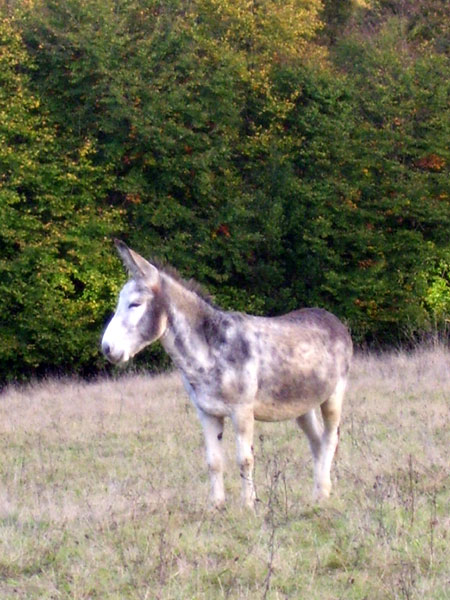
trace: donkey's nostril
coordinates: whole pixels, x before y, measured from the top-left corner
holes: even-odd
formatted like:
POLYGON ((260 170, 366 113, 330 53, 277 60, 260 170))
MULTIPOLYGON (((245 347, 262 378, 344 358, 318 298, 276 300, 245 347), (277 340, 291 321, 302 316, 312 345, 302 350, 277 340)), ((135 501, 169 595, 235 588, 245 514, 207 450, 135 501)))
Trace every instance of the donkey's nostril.
POLYGON ((101 347, 103 353, 108 360, 113 363, 116 364, 126 361, 124 359, 125 355, 124 351, 118 353, 117 350, 113 349, 107 342, 103 342, 101 347))

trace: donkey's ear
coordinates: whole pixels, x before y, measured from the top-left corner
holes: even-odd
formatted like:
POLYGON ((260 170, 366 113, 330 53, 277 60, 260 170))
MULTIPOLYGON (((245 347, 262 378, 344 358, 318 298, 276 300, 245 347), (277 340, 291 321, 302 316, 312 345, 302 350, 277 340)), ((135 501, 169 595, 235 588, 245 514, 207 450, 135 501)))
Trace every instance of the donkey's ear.
POLYGON ((114 242, 117 250, 126 268, 133 277, 146 280, 152 285, 157 283, 159 276, 158 269, 137 253, 132 250, 122 241, 115 239, 114 242))

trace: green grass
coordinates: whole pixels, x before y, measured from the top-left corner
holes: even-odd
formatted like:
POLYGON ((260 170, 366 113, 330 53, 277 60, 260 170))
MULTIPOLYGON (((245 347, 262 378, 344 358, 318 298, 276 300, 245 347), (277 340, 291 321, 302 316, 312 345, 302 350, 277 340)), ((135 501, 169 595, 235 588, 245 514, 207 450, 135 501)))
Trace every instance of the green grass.
POLYGON ((225 430, 228 504, 224 513, 207 512, 208 483, 200 426, 175 374, 149 378, 134 375, 88 384, 71 380, 54 380, 23 387, 9 387, 0 398, 0 599, 12 599, 255 599, 307 598, 321 600, 449 599, 450 498, 449 473, 450 427, 449 421, 450 355, 440 347, 413 352, 356 356, 344 411, 339 452, 333 473, 334 487, 330 501, 318 508, 311 503, 311 462, 307 442, 293 423, 257 424, 255 433, 257 512, 254 516, 239 508, 240 481, 234 461, 234 441, 230 426, 225 430))

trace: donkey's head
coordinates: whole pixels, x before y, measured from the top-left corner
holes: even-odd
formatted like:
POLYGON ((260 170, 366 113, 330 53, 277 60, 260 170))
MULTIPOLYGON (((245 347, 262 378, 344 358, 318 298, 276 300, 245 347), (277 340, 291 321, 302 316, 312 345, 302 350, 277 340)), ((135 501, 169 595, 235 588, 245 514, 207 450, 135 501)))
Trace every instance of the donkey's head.
POLYGON ((138 254, 126 246, 123 242, 116 240, 115 243, 117 250, 130 274, 131 278, 121 290, 116 311, 106 328, 102 340, 102 351, 109 360, 114 363, 124 363, 146 346, 161 337, 166 330, 167 322, 167 313, 161 287, 161 280, 159 270, 138 254))

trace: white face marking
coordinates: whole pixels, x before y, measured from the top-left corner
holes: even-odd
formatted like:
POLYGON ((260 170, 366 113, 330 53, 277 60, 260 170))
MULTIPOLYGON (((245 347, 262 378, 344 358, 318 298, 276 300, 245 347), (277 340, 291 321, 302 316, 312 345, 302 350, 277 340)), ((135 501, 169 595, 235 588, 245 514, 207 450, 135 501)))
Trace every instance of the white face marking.
POLYGON ((105 331, 102 340, 102 350, 109 360, 114 363, 122 363, 127 361, 147 345, 162 335, 166 326, 166 318, 162 318, 153 340, 147 336, 145 331, 144 316, 150 310, 154 295, 151 290, 138 285, 135 280, 130 280, 123 288, 120 294, 116 311, 105 331))

